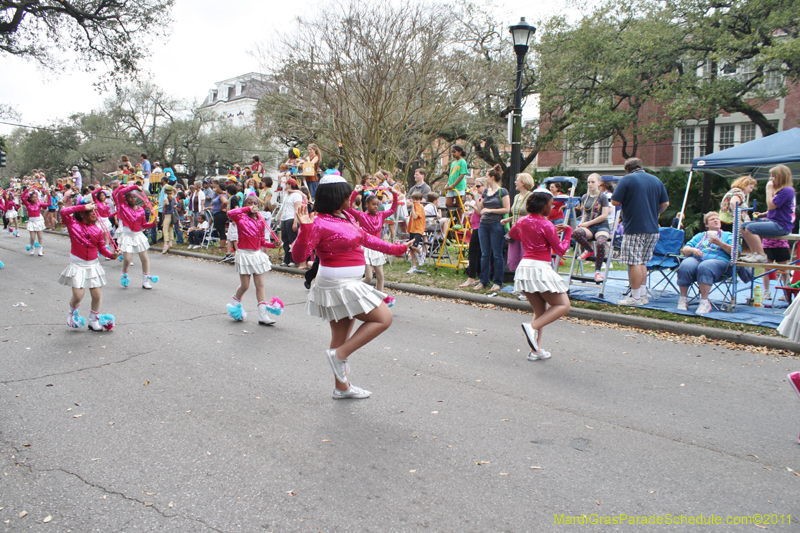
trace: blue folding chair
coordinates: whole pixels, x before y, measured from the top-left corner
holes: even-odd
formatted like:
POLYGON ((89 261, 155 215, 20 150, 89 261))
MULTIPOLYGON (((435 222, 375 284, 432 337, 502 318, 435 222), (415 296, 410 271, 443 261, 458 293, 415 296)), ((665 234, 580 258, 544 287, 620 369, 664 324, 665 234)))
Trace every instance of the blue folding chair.
POLYGON ((678 294, 679 290, 674 281, 681 259, 681 250, 684 245, 685 234, 683 230, 669 227, 660 227, 659 236, 652 258, 646 265, 648 273, 647 280, 647 291, 651 298, 658 300, 666 290, 669 286, 678 294), (654 292, 660 288, 657 297, 654 292), (660 276, 654 282, 653 277, 660 276))

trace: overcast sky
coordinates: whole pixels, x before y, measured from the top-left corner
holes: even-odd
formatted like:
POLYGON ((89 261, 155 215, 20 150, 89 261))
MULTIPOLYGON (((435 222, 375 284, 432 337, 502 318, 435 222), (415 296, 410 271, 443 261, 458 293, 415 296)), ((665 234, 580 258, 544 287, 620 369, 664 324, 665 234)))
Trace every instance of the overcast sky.
MULTIPOLYGON (((188 101, 202 101, 214 83, 243 74, 261 70, 259 63, 250 53, 273 32, 288 26, 297 14, 307 13, 309 9, 320 10, 325 2, 302 0, 288 2, 241 0, 232 0, 222 3, 217 0, 176 0, 173 12, 172 32, 166 42, 150 44, 151 59, 143 63, 149 77, 170 94, 188 101)), ((0 55, 0 102, 12 105, 21 115, 21 123, 29 125, 45 125, 56 119, 65 118, 74 113, 90 111, 99 107, 105 95, 98 94, 91 84, 98 75, 69 70, 69 62, 63 72, 42 71, 32 62, 0 55)), ((524 0, 498 0, 497 18, 507 24, 517 22, 522 15, 532 22, 565 9, 567 0, 545 0, 535 3, 524 0)), ((13 127, 0 124, 0 134, 8 133, 13 127)))

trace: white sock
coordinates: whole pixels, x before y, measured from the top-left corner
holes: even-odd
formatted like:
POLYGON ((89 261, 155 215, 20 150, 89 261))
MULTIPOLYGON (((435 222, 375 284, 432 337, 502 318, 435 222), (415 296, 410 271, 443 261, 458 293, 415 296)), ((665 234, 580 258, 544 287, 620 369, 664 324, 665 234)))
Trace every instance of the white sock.
POLYGON ((640 286, 638 290, 638 294, 637 299, 640 299, 646 295, 646 289, 644 286, 640 286))

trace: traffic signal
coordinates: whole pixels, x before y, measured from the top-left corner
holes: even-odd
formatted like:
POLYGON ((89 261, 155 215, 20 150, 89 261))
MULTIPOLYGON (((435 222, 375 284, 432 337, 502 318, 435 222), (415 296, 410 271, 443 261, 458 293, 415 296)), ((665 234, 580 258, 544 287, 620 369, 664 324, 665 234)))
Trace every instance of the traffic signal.
POLYGON ((0 167, 6 167, 6 152, 4 151, 0 151, 0 167))

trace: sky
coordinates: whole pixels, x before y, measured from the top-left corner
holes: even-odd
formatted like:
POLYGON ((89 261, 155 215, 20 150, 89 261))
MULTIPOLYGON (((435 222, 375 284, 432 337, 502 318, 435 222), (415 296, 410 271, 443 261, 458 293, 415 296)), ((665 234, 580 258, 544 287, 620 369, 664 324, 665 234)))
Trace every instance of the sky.
MULTIPOLYGON (((289 26, 296 16, 324 6, 324 2, 303 0, 288 2, 244 0, 176 0, 172 15, 171 34, 163 43, 150 43, 151 56, 141 65, 145 68, 142 76, 148 78, 171 95, 192 102, 201 102, 216 82, 251 72, 261 72, 262 68, 254 54, 257 44, 266 42, 271 34, 289 26)), ((92 84, 99 75, 69 68, 69 62, 58 72, 43 70, 32 61, 0 55, 0 103, 12 105, 21 116, 21 124, 42 126, 79 112, 89 112, 100 107, 107 94, 99 94, 92 84)), ((497 0, 495 16, 505 24, 516 23, 522 15, 531 22, 566 9, 567 0, 545 0, 535 3, 524 0, 497 0)), ((8 134, 14 127, 0 123, 0 134, 8 134)), ((531 115, 531 106, 527 106, 524 115, 531 115)))

